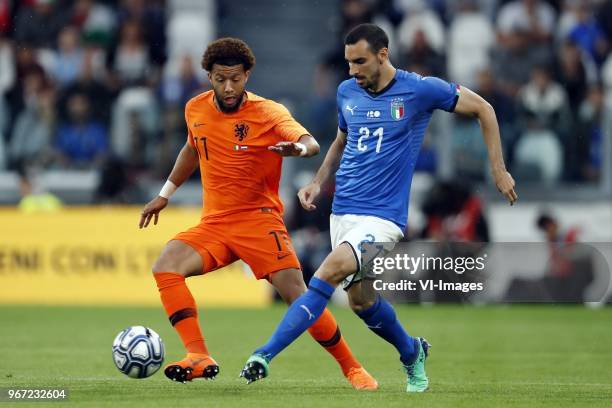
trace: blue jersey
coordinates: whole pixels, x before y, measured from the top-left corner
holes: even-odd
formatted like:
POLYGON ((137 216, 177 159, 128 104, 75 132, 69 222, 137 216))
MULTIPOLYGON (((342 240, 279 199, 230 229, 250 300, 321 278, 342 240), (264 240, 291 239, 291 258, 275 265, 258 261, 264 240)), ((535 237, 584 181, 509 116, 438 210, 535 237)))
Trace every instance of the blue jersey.
POLYGON ((354 78, 347 80, 338 85, 337 100, 339 129, 347 134, 347 141, 336 177, 336 190, 332 210, 334 214, 348 214, 371 215, 391 221, 404 230, 407 222, 410 187, 416 162, 429 121, 434 109, 442 109, 450 112, 454 110, 459 96, 459 86, 434 77, 425 77, 398 69, 394 78, 386 88, 375 94, 370 93, 358 86, 354 78))

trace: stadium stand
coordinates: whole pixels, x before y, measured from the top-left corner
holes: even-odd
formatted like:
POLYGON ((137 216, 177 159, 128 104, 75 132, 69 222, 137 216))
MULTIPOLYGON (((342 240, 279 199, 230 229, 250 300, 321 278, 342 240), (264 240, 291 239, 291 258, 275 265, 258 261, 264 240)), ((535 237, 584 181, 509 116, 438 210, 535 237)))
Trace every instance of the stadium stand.
MULTIPOLYGON (((608 200, 612 192, 610 113, 612 109, 611 1, 600 0, 460 0, 344 0, 320 2, 313 8, 308 2, 267 0, 257 2, 201 0, 0 0, 0 204, 15 204, 19 196, 16 170, 34 167, 44 182, 68 204, 95 202, 104 167, 119 166, 127 184, 145 193, 117 196, 117 202, 139 202, 163 182, 184 139, 183 106, 190 96, 209 88, 199 64, 204 45, 217 36, 234 35, 247 39, 259 59, 250 87, 254 92, 284 101, 326 147, 335 133, 335 85, 347 76, 341 43, 343 33, 357 24, 370 21, 383 25, 391 35, 394 63, 401 68, 440 76, 480 91, 495 107, 502 129, 505 153, 510 168, 516 173, 524 197, 536 200, 563 199, 563 185, 590 199, 608 200), (85 149, 93 143, 98 149, 85 149)), ((491 191, 484 152, 478 142, 479 128, 449 115, 436 113, 418 167, 433 180, 459 175, 476 183, 485 196, 491 191)), ((316 167, 317 162, 287 165, 289 175, 316 167)), ((197 196, 198 182, 183 187, 185 201, 197 196)), ((283 197, 292 197, 293 186, 288 182, 283 197)))

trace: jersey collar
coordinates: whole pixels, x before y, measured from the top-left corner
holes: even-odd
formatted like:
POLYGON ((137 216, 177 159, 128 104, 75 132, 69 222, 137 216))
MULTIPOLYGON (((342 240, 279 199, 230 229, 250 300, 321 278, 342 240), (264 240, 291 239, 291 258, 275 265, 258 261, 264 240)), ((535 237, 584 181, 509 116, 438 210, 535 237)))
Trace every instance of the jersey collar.
POLYGON ((374 92, 368 90, 364 90, 372 97, 377 97, 387 92, 396 82, 397 70, 395 75, 387 85, 382 89, 380 91, 374 92))

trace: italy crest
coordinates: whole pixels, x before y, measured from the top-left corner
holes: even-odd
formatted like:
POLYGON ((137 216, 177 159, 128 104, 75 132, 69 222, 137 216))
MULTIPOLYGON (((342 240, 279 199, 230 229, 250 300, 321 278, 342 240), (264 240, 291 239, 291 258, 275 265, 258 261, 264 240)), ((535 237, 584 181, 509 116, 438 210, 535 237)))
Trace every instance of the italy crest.
POLYGON ((405 111, 404 106, 403 99, 401 98, 397 98, 399 99, 393 99, 391 102, 391 115, 394 120, 401 120, 404 116, 405 111))

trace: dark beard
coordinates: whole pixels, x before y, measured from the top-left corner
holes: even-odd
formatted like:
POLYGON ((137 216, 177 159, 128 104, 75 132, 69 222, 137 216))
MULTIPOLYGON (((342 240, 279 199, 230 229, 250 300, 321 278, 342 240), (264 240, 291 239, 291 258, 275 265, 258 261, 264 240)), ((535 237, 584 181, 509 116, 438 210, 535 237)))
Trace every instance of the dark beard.
POLYGON ((232 107, 228 107, 224 105, 223 100, 220 98, 215 94, 216 101, 220 111, 227 114, 237 112, 242 104, 242 103, 244 96, 244 92, 238 99, 236 104, 232 107))
POLYGON ((380 77, 380 73, 374 75, 369 83, 365 84, 364 85, 365 89, 370 92, 372 93, 376 93, 379 85, 380 77))

